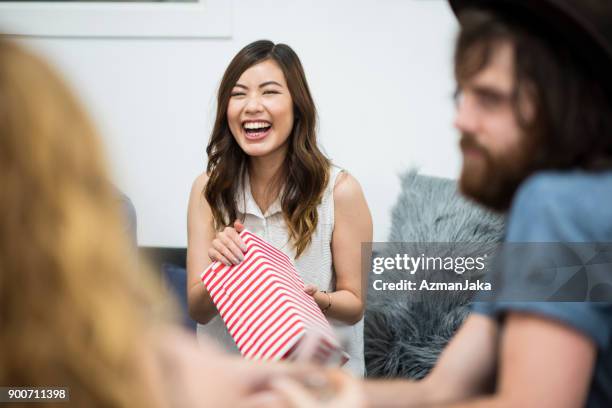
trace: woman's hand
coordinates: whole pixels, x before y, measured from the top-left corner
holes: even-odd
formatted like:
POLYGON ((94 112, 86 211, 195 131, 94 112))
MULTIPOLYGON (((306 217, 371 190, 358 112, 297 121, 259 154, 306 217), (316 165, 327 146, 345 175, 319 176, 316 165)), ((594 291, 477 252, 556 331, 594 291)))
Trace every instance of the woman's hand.
POLYGON ((235 265, 244 260, 244 253, 247 249, 239 234, 244 230, 244 226, 237 219, 234 223, 234 227, 227 227, 217 233, 215 238, 212 242, 211 246, 208 251, 209 258, 213 261, 219 261, 228 266, 235 265))
POLYGON ((325 375, 321 384, 312 384, 317 386, 306 388, 302 383, 288 377, 277 378, 272 380, 270 384, 271 392, 280 396, 291 408, 343 408, 347 407, 356 408, 361 408, 365 407, 365 397, 362 389, 358 381, 347 374, 338 370, 334 370, 325 375))
POLYGON ((325 313, 331 308, 332 302, 331 293, 323 291, 319 291, 318 287, 311 284, 307 284, 304 288, 305 293, 313 297, 313 298, 321 310, 325 313))

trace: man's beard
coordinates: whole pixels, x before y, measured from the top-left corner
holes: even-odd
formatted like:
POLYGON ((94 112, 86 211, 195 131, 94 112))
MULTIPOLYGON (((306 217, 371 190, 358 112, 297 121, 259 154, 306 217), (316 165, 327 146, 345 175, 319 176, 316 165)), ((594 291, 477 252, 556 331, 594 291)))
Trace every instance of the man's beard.
POLYGON ((510 206, 513 198, 519 186, 533 171, 533 167, 530 162, 531 150, 526 142, 515 151, 510 151, 499 157, 494 157, 485 147, 481 145, 473 135, 463 132, 460 143, 461 149, 471 149, 481 156, 480 168, 474 168, 475 164, 466 161, 471 159, 465 156, 459 183, 461 192, 466 196, 491 209, 498 211, 506 211, 510 206))

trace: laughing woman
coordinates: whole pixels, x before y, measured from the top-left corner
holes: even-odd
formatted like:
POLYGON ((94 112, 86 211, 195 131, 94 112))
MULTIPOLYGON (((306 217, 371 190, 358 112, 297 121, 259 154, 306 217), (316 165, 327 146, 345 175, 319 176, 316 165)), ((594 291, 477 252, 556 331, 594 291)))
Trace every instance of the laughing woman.
POLYGON ((257 41, 244 47, 230 63, 221 81, 217 98, 218 109, 212 134, 207 148, 208 162, 206 171, 195 180, 191 192, 188 215, 188 296, 190 315, 199 322, 198 335, 205 333, 233 351, 237 349, 199 277, 203 270, 213 261, 218 260, 226 264, 237 264, 242 260, 245 247, 238 234, 244 227, 261 236, 295 260, 296 267, 307 285, 305 289, 334 323, 345 326, 347 352, 352 356, 345 367, 355 375, 363 376, 363 319, 365 296, 361 266, 361 243, 372 240, 372 224, 369 210, 359 184, 351 175, 331 163, 318 148, 316 137, 316 110, 299 58, 289 46, 268 41, 257 41))

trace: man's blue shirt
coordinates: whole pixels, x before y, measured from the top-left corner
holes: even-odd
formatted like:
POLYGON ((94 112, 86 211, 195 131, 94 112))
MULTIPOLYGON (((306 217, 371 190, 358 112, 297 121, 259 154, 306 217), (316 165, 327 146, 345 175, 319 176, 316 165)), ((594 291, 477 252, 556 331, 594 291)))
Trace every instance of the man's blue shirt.
MULTIPOLYGON (((521 185, 512 204, 507 224, 505 241, 511 243, 554 243, 558 242, 587 243, 612 243, 612 172, 590 173, 579 171, 570 172, 544 172, 534 175, 521 185)), ((612 303, 580 302, 478 302, 478 296, 471 310, 475 313, 484 314, 502 322, 506 313, 514 311, 531 313, 549 319, 560 322, 580 332, 593 341, 597 348, 597 358, 586 407, 612 407, 612 303)), ((512 268, 504 268, 502 264, 502 273, 512 273, 512 268)))

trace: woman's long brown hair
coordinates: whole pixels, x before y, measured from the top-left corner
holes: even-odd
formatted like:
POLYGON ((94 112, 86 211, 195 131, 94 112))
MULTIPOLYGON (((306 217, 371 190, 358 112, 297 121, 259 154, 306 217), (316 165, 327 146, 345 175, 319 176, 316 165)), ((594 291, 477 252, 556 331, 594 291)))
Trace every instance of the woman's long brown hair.
POLYGON ((155 283, 132 253, 130 242, 124 234, 115 191, 108 181, 100 146, 92 125, 67 87, 45 63, 6 39, 0 39, 0 226, 0 384, 4 386, 61 386, 70 388, 70 403, 75 406, 106 407, 152 406, 138 356, 146 345, 145 317, 153 315, 151 307, 161 296, 155 283))
POLYGON ((266 60, 274 60, 284 73, 294 105, 294 125, 288 140, 288 148, 281 174, 282 193, 280 198, 283 215, 289 231, 289 235, 298 258, 310 243, 318 221, 317 208, 329 179, 329 170, 330 162, 318 147, 316 136, 317 119, 316 110, 300 60, 293 50, 285 44, 278 44, 265 40, 260 40, 247 45, 233 58, 225 72, 218 91, 216 119, 207 149, 208 158, 207 171, 209 179, 204 191, 204 195, 212 209, 216 229, 230 225, 237 217, 236 195, 247 171, 248 157, 239 146, 229 128, 226 114, 232 89, 244 71, 253 66, 266 60))

